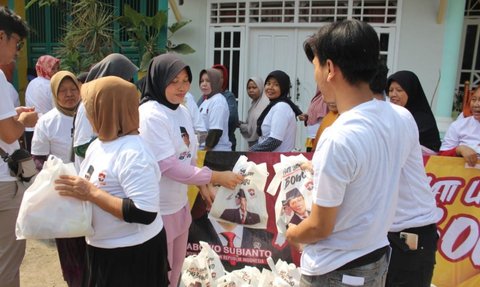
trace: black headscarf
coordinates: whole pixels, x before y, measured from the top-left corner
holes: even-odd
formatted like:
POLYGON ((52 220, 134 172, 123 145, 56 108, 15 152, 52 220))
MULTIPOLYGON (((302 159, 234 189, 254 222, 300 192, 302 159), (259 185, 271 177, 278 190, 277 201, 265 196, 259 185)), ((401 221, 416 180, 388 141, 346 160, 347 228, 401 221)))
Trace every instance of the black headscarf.
POLYGON ((172 80, 184 69, 187 71, 190 84, 192 80, 191 68, 183 62, 179 57, 173 54, 167 53, 154 57, 149 65, 148 73, 145 77, 144 87, 141 98, 141 104, 151 100, 154 100, 167 107, 175 111, 178 108, 179 104, 173 104, 168 101, 166 97, 165 90, 172 80))
POLYGON ((267 106, 259 117, 257 121, 257 133, 260 137, 262 134, 261 127, 264 120, 266 116, 269 112, 273 106, 280 102, 285 102, 291 107, 294 112, 296 116, 302 114, 302 112, 297 105, 292 102, 289 97, 288 98, 291 85, 290 78, 285 72, 278 70, 271 72, 267 77, 264 84, 266 84, 269 79, 272 78, 276 79, 280 86, 281 93, 279 97, 270 101, 269 105, 267 106))
POLYGON ((127 81, 130 81, 138 70, 138 67, 131 62, 127 57, 121 54, 116 53, 112 53, 107 56, 99 62, 92 67, 89 71, 87 76, 85 82, 87 82, 107 76, 116 76, 121 78, 127 81))
POLYGON ((393 81, 397 82, 407 94, 408 98, 406 103, 405 108, 408 109, 413 116, 417 124, 419 130, 420 144, 432 150, 437 151, 439 150, 441 144, 439 132, 436 121, 418 77, 412 71, 399 71, 390 76, 387 81, 387 91, 393 81))

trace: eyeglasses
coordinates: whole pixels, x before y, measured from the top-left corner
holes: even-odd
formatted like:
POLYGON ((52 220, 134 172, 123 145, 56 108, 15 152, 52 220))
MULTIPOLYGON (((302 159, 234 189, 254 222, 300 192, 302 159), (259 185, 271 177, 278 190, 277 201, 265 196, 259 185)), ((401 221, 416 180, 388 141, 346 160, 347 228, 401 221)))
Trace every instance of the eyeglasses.
POLYGON ((19 37, 13 34, 10 36, 14 38, 17 40, 16 46, 16 50, 19 51, 23 48, 24 44, 24 41, 19 37))
POLYGON ((16 47, 17 51, 19 51, 23 48, 24 44, 24 43, 23 39, 22 41, 17 42, 16 47))

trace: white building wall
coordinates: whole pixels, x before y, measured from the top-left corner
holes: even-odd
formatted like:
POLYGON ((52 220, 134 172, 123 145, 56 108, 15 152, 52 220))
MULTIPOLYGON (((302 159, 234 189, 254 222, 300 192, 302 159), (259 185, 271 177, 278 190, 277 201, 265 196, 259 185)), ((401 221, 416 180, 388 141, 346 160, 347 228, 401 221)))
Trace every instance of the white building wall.
MULTIPOLYGON (((175 33, 174 37, 171 39, 173 43, 185 43, 191 46, 197 52, 187 55, 179 55, 191 68, 193 77, 192 83, 190 91, 197 100, 200 96, 199 81, 199 74, 202 69, 206 68, 206 47, 207 42, 206 38, 207 16, 207 9, 206 0, 185 0, 183 5, 178 7, 182 17, 186 20, 192 20, 190 23, 175 33)), ((169 9, 169 24, 174 23, 176 20, 174 15, 171 9, 169 9)))
MULTIPOLYGON (((397 48, 397 56, 394 67, 389 67, 389 74, 402 70, 411 70, 417 74, 425 91, 427 97, 430 101, 437 85, 441 65, 442 47, 444 32, 444 24, 437 24, 436 20, 439 1, 433 0, 403 0, 401 23, 398 33, 399 41, 397 48)), ((201 93, 198 87, 198 73, 206 67, 207 27, 207 9, 206 0, 185 0, 183 5, 178 7, 183 18, 192 20, 192 22, 177 32, 172 40, 175 43, 187 43, 197 51, 192 55, 180 55, 192 69, 193 77, 191 92, 197 99, 201 93)), ((170 8, 169 15, 169 22, 173 23, 176 19, 170 8)))
MULTIPOLYGON (((418 76, 426 94, 430 102, 438 82, 442 57, 442 46, 444 34, 444 24, 437 24, 436 20, 438 8, 438 1, 412 0, 403 0, 402 12, 397 59, 395 68, 390 67, 389 74, 401 70, 411 70, 418 76)), ((457 67, 452 67, 452 69, 457 69, 457 67)))

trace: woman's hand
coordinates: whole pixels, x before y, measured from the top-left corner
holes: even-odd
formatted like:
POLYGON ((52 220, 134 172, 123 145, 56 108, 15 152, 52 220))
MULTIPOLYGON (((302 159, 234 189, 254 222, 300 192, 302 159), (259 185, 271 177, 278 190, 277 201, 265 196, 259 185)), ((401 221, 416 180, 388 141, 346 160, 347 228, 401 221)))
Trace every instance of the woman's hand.
POLYGON ((311 161, 309 161, 302 163, 300 166, 300 168, 304 171, 308 171, 313 174, 313 166, 311 161))
POLYGON ((464 158, 466 162, 469 166, 474 167, 478 161, 478 156, 476 152, 476 151, 469 147, 464 145, 461 145, 456 148, 456 153, 464 158))
POLYGON ((206 209, 209 211, 210 210, 216 195, 216 189, 212 184, 209 184, 205 185, 197 186, 199 189, 200 194, 206 205, 206 209))
POLYGON ((244 178, 241 174, 234 173, 231 171, 213 171, 212 176, 211 183, 216 184, 218 184, 224 187, 229 189, 233 189, 244 180, 244 178))
POLYGON ((55 188, 59 193, 60 195, 73 197, 85 201, 91 201, 93 194, 97 189, 94 185, 85 179, 77 176, 61 175, 59 179, 55 180, 55 184, 56 184, 55 188))

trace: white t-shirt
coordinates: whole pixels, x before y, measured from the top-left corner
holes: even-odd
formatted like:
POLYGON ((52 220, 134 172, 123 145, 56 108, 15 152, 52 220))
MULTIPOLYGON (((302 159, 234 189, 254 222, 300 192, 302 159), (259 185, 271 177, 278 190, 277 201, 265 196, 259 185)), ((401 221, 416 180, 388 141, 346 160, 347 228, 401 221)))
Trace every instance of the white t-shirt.
MULTIPOLYGON (((440 219, 441 215, 437 210, 436 205, 436 201, 428 180, 423 162, 422 151, 419 141, 418 129, 413 131, 407 136, 414 139, 418 144, 414 145, 401 172, 399 188, 399 196, 394 221, 389 231, 398 232, 408 228, 420 227, 435 223, 440 219)), ((413 117, 408 110, 400 106, 391 104, 394 109, 405 121, 410 122, 414 121, 413 117)))
POLYGON ((321 119, 320 122, 317 123, 313 125, 308 125, 306 126, 307 132, 307 137, 311 139, 314 139, 316 135, 318 129, 321 123, 321 119))
MULTIPOLYGON (((8 94, 8 82, 2 70, 0 70, 0 90, 2 101, 0 105, 0 120, 8 119, 17 115, 14 105, 11 98, 8 94)), ((0 182, 13 181, 17 180, 14 177, 10 176, 10 172, 7 164, 0 157, 0 182)), ((5 152, 10 154, 14 151, 20 147, 18 141, 14 141, 12 144, 8 144, 0 139, 0 146, 5 152)))
MULTIPOLYGON (((91 173, 89 180, 99 188, 114 196, 121 198, 130 198, 138 209, 150 212, 159 212, 159 181, 161 176, 158 166, 151 153, 139 135, 127 135, 108 142, 102 142, 97 139, 89 146, 79 174, 81 177, 85 177, 90 168, 91 173)), ((112 248, 134 246, 145 242, 158 234, 163 227, 163 222, 159 213, 151 224, 128 223, 110 214, 94 204, 93 209, 93 223, 94 235, 86 237, 86 241, 90 245, 101 248, 112 248)))
POLYGON ((196 132, 206 132, 205 124, 204 123, 199 111, 199 109, 193 96, 191 93, 187 92, 186 96, 185 97, 185 101, 184 105, 188 110, 190 114, 194 128, 196 132))
POLYGON ((204 100, 200 106, 199 109, 204 121, 206 130, 214 129, 218 129, 223 131, 222 135, 219 141, 216 146, 211 150, 216 151, 231 151, 231 143, 228 137, 228 127, 229 111, 228 104, 225 98, 221 93, 217 93, 208 99, 204 100))
POLYGON ((453 122, 452 122, 445 135, 440 149, 441 151, 450 150, 459 146, 460 145, 465 145, 473 149, 478 153, 480 153, 480 121, 477 120, 472 116, 465 118, 459 118, 453 122))
MULTIPOLYGON (((149 101, 139 106, 140 122, 140 135, 153 153, 155 160, 159 162, 174 155, 179 160, 181 165, 191 165, 196 156, 197 148, 197 140, 193 129, 189 112, 184 106, 180 105, 176 110, 172 110, 161 104, 155 101, 149 101), (181 126, 186 130, 185 141, 182 137, 181 126)), ((184 184, 171 179, 166 176, 162 176, 160 183, 160 196, 162 200, 160 203, 160 211, 162 215, 172 214, 183 208, 188 203, 187 192, 188 186, 184 184)))
POLYGON ((259 139, 259 144, 265 140, 269 137, 282 141, 281 145, 274 150, 274 152, 291 152, 295 148, 296 126, 295 114, 292 109, 287 103, 283 102, 279 102, 273 106, 264 119, 261 127, 262 135, 259 139))
POLYGON ((74 134, 74 147, 77 147, 86 144, 90 141, 97 136, 94 132, 92 126, 88 120, 85 108, 82 102, 81 102, 78 107, 75 119, 74 134))
MULTIPOLYGON (((94 132, 92 127, 87 117, 85 107, 81 101, 78 107, 75 118, 74 126, 73 145, 74 147, 78 147, 88 143, 93 139, 97 137, 97 136, 94 132)), ((75 154, 74 159, 75 157, 75 166, 78 170, 81 165, 83 158, 75 154)))
MULTIPOLYGON (((50 80, 42 77, 37 77, 30 81, 26 89, 25 94, 25 102, 27 107, 34 107, 40 118, 44 114, 51 110, 54 106, 53 97, 50 84, 50 80)), ((26 128, 26 131, 33 131, 33 128, 26 128)))
POLYGON ((12 100, 12 102, 14 105, 14 107, 18 107, 20 106, 20 102, 18 93, 14 86, 9 82, 7 82, 9 89, 9 94, 12 100))
POLYGON ((54 155, 60 158, 65 163, 71 162, 72 138, 73 117, 67 116, 59 112, 56 107, 42 116, 38 121, 35 127, 32 142, 31 153, 34 155, 54 155))
POLYGON ((395 112, 389 103, 372 99, 341 114, 337 120, 322 134, 312 160, 314 171, 314 204, 324 207, 337 207, 338 211, 333 232, 326 238, 315 243, 306 245, 301 258, 302 273, 308 275, 321 275, 336 269, 353 260, 389 244, 387 237, 387 233, 393 221, 398 195, 400 172, 413 146, 419 144, 413 138, 404 136, 416 128, 415 122, 407 122, 395 112))

